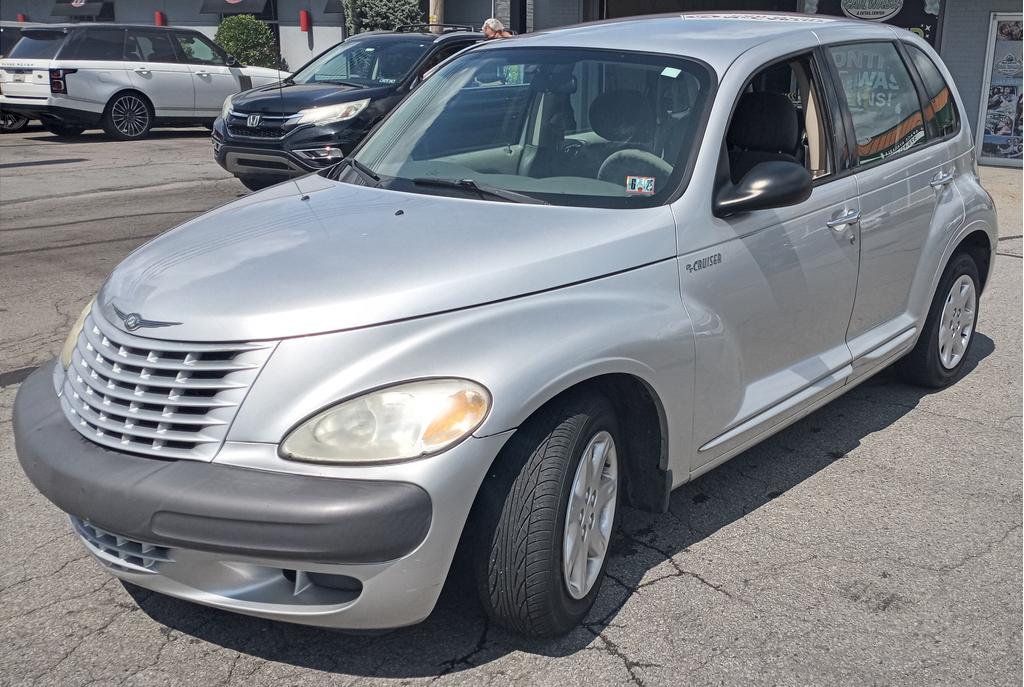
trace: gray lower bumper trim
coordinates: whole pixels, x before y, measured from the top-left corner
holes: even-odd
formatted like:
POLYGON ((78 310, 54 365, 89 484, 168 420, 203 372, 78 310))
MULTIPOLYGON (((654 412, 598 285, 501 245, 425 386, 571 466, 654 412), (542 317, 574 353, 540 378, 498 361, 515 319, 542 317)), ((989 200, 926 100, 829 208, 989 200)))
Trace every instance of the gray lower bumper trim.
POLYGON ((419 487, 409 483, 336 479, 275 473, 194 461, 164 461, 107 450, 83 438, 67 423, 52 385, 52 364, 43 365, 25 380, 16 396, 13 421, 17 454, 24 470, 37 489, 59 508, 105 530, 153 544, 276 559, 353 564, 389 561, 410 553, 424 540, 430 525, 432 506, 429 495, 419 487))

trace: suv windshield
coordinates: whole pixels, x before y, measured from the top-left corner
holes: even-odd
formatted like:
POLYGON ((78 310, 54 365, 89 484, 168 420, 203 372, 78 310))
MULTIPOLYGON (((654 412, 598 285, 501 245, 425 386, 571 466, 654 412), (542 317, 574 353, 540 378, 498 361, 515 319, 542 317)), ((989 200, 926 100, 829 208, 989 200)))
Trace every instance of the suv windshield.
POLYGON ((23 30, 20 38, 6 57, 14 59, 50 59, 54 57, 64 41, 66 35, 63 31, 43 30, 35 30, 27 31, 23 30))
POLYGON ((344 83, 365 86, 394 84, 400 81, 432 43, 433 38, 410 37, 371 37, 350 39, 323 54, 294 74, 288 81, 301 84, 326 83, 344 83))
MULTIPOLYGON (((693 60, 652 54, 561 48, 507 48, 472 51, 448 64, 417 88, 355 153, 355 159, 376 174, 382 187, 415 192, 493 199, 494 193, 480 193, 480 189, 509 191, 558 205, 622 208, 661 205, 681 183, 704 122, 712 83, 710 70, 693 60), (439 179, 461 183, 437 183, 439 179)), ((336 174, 352 174, 350 166, 341 166, 336 174)))

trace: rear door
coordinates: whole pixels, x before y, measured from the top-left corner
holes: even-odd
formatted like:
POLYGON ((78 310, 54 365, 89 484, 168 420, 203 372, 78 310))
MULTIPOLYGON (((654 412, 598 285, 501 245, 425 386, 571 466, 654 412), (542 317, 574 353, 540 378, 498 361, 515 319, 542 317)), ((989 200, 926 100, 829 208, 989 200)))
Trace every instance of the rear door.
POLYGON ((112 26, 97 26, 85 28, 76 28, 58 55, 53 67, 67 70, 66 80, 68 105, 73 106, 77 109, 99 113, 103 112, 109 99, 117 92, 133 86, 124 59, 126 29, 112 26))
POLYGON ((142 29, 130 28, 127 34, 124 53, 126 70, 134 86, 148 96, 154 107, 156 116, 160 117, 179 116, 192 116, 195 104, 193 76, 188 65, 179 60, 170 31, 155 29, 142 29))
MULTIPOLYGON (((0 88, 4 95, 13 97, 44 100, 50 95, 49 70, 52 61, 67 39, 67 34, 64 30, 44 29, 21 30, 20 35, 0 64, 0 88)), ((8 33, 18 33, 15 29, 5 28, 5 38, 8 33)))
POLYGON ((194 106, 194 116, 215 118, 219 115, 224 101, 228 96, 243 90, 240 68, 227 67, 227 54, 212 41, 200 33, 191 31, 174 31, 174 37, 191 73, 195 97, 194 106))
POLYGON ((861 246, 860 276, 847 338, 855 360, 855 374, 863 374, 889 361, 912 344, 918 319, 910 298, 916 280, 924 273, 929 281, 933 270, 920 270, 925 247, 934 235, 950 232, 963 218, 963 203, 953 183, 955 168, 941 139, 936 138, 933 121, 927 127, 922 104, 923 92, 919 90, 906 59, 894 41, 875 41, 828 46, 826 50, 834 67, 856 147, 861 246))

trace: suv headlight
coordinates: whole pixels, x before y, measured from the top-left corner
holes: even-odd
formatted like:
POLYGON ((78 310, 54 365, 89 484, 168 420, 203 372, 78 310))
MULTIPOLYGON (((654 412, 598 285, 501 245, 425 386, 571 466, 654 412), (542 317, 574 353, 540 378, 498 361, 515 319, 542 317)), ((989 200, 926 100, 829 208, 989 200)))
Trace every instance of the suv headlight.
POLYGON ((222 107, 221 113, 220 117, 226 120, 231 110, 233 101, 237 94, 232 94, 227 97, 224 101, 222 107))
POLYGON ((302 110, 295 115, 295 125, 309 124, 313 123, 324 124, 348 120, 356 116, 366 108, 371 99, 362 100, 323 107, 318 107, 302 110))
POLYGON ((93 297, 81 312, 72 327, 63 345, 60 356, 60 363, 66 371, 71 363, 73 353, 77 345, 78 339, 84 327, 85 320, 89 313, 95 301, 95 297, 93 297))
POLYGON ((280 453, 286 459, 308 462, 342 464, 381 463, 413 459, 441 452, 467 437, 482 423, 490 407, 490 393, 478 383, 462 379, 428 379, 384 388, 343 402, 319 413, 293 429, 281 444, 280 453))

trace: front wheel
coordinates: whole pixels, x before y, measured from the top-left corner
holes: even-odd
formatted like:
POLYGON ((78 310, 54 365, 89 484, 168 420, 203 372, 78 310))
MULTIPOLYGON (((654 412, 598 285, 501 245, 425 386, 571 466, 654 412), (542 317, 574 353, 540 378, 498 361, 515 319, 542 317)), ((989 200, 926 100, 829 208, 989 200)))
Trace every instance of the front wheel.
POLYGON ((40 124, 46 131, 60 137, 72 137, 77 136, 85 131, 85 127, 67 124, 59 120, 49 119, 41 119, 40 124))
POLYGON ((17 113, 0 111, 0 133, 15 133, 24 130, 29 123, 29 119, 23 115, 17 113))
POLYGON ((527 636, 540 637, 564 634, 580 623, 593 605, 605 573, 610 542, 617 518, 622 469, 617 449, 618 426, 610 401, 598 394, 577 394, 542 411, 519 430, 498 457, 481 490, 472 522, 477 587, 485 610, 496 622, 527 636))
POLYGON ((977 264, 968 253, 959 253, 952 258, 939 282, 922 332, 916 346, 899 364, 899 370, 908 382, 932 388, 942 388, 956 382, 965 373, 965 366, 973 341, 979 310, 980 279, 977 264))
POLYGON ((136 93, 122 93, 111 100, 104 112, 102 123, 103 128, 107 135, 118 140, 136 140, 144 138, 149 132, 153 123, 153 112, 148 102, 140 95, 136 93))

